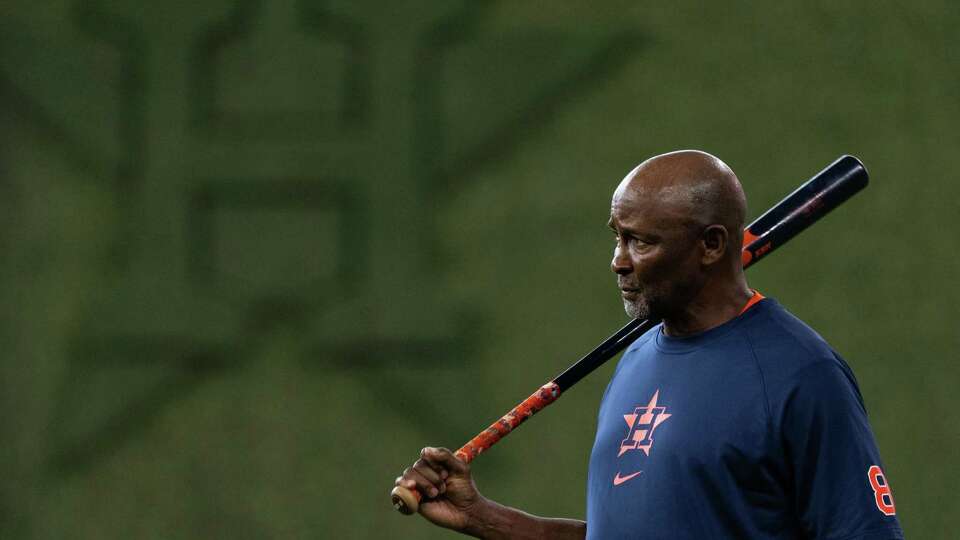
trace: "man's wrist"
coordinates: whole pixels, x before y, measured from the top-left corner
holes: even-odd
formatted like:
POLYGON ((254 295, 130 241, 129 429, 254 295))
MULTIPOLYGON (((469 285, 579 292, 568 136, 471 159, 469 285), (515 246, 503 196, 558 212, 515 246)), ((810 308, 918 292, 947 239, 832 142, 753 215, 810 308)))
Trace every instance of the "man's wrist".
POLYGON ((470 536, 483 539, 492 539, 500 537, 508 527, 508 509, 480 495, 480 497, 469 513, 470 517, 466 526, 462 532, 470 536))
POLYGON ((559 539, 576 539, 581 540, 585 537, 586 525, 583 521, 560 518, 543 518, 482 498, 470 512, 471 518, 467 526, 461 532, 465 534, 486 540, 530 539, 532 540, 544 538, 559 539))

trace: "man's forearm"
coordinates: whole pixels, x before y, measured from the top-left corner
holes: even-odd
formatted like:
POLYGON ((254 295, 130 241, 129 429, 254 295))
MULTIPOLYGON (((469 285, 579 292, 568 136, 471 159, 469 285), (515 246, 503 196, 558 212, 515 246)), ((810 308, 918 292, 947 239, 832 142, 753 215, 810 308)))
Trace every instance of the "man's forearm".
POLYGON ((582 540, 586 534, 586 523, 578 520, 558 518, 546 518, 535 516, 519 510, 501 505, 489 500, 485 500, 474 524, 462 532, 486 540, 494 540, 507 539, 516 540, 529 539, 534 540, 546 538, 561 540, 582 540))

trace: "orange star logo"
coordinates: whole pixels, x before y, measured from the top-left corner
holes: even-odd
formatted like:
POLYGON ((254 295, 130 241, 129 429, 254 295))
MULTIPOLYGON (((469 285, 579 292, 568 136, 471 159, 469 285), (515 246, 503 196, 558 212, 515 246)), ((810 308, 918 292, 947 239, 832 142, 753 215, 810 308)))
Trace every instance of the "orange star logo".
POLYGON ((621 443, 618 457, 631 450, 641 450, 648 456, 653 443, 653 433, 658 426, 673 415, 666 413, 666 406, 658 406, 659 388, 654 394, 646 406, 636 407, 633 413, 623 415, 629 429, 628 435, 621 443))

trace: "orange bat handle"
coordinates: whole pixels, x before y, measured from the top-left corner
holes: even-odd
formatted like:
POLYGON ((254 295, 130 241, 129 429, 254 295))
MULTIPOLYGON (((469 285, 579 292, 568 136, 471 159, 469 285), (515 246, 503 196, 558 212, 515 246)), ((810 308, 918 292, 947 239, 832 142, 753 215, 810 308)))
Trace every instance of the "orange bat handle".
MULTIPOLYGON (((554 381, 544 385, 502 417, 477 435, 455 452, 456 457, 467 464, 484 451, 488 449, 522 423, 557 399, 560 394, 560 388, 554 381)), ((407 515, 417 512, 422 496, 419 491, 411 490, 401 486, 396 486, 391 492, 391 497, 394 507, 400 512, 407 515)))

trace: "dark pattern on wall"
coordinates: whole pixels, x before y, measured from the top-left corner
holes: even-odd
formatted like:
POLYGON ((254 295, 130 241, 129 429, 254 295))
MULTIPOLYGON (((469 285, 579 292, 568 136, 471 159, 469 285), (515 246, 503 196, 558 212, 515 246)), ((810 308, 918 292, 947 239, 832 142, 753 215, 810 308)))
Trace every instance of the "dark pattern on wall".
POLYGON ((71 346, 52 425, 50 471, 55 477, 90 470, 148 427, 160 411, 218 377, 244 366, 259 336, 287 326, 305 334, 304 364, 368 374, 386 357, 415 366, 426 359, 435 364, 477 345, 473 329, 483 317, 430 295, 431 284, 442 275, 445 259, 438 240, 437 215, 446 202, 490 163, 505 159, 526 139, 535 138, 567 104, 574 103, 637 52, 639 41, 633 32, 567 33, 548 29, 499 30, 487 21, 495 3, 428 2, 402 24, 371 2, 337 4, 245 1, 207 3, 195 10, 177 10, 165 5, 77 2, 59 16, 16 28, 0 54, 0 84, 6 104, 31 123, 82 176, 97 179, 113 192, 119 212, 103 263, 101 290, 88 310, 71 346), (400 288, 409 290, 403 298, 381 303, 380 298, 400 288), (331 325, 330 311, 342 314, 331 325))

